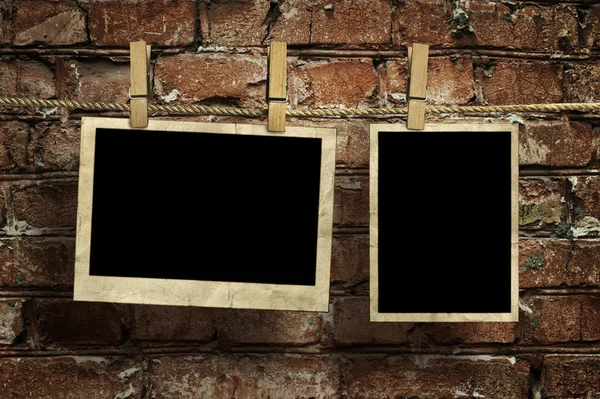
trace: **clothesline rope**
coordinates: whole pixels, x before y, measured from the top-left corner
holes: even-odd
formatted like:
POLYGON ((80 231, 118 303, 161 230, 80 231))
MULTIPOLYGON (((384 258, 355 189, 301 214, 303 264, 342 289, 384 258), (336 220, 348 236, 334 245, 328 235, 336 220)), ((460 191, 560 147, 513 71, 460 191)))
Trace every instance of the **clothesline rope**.
MULTIPOLYGON (((588 112, 600 110, 600 102, 594 103, 565 103, 473 106, 426 106, 426 113, 432 114, 477 113, 503 113, 526 112, 554 113, 565 111, 571 111, 588 112)), ((197 105, 148 105, 148 113, 159 113, 183 115, 208 115, 258 117, 267 115, 267 109, 256 109, 232 107, 217 107, 197 105)), ((14 106, 61 107, 94 111, 130 111, 129 104, 117 103, 35 99, 4 97, 0 97, 0 105, 14 106)), ((408 110, 405 106, 398 108, 333 109, 314 109, 308 110, 290 109, 286 111, 287 116, 302 117, 336 117, 345 116, 362 117, 369 116, 402 115, 407 114, 408 110)))

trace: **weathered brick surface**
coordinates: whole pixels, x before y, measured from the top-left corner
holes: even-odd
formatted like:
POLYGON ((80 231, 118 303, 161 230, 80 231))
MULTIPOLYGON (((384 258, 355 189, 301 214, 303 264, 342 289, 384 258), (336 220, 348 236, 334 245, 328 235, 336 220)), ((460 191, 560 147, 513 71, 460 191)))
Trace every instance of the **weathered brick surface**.
POLYGON ((387 44, 391 42, 391 0, 360 1, 346 0, 333 0, 331 1, 319 1, 315 6, 312 19, 311 32, 312 44, 387 44))
POLYGON ((144 41, 154 46, 186 46, 192 44, 195 38, 196 1, 190 0, 153 0, 140 2, 136 1, 92 0, 88 3, 90 37, 97 46, 113 46, 128 47, 131 41, 144 41))
POLYGON ((470 33, 464 34, 456 29, 458 23, 462 19, 460 15, 454 16, 451 2, 447 0, 416 0, 399 2, 393 13, 392 19, 393 35, 393 41, 395 46, 407 46, 413 43, 424 43, 428 44, 432 47, 450 47, 464 41, 470 41, 470 33))
POLYGON ((53 71, 45 64, 38 62, 24 62, 12 60, 14 61, 0 61, 0 91, 5 96, 14 96, 46 99, 51 98, 56 96, 56 92, 55 77, 53 71))
POLYGON ((77 180, 65 179, 63 180, 46 180, 14 183, 10 185, 12 200, 10 207, 13 217, 11 228, 17 233, 36 234, 40 232, 35 228, 75 228, 77 208, 77 180))
POLYGON ((293 70, 289 79, 290 103, 299 106, 308 106, 312 108, 361 108, 375 105, 375 98, 377 94, 377 82, 376 75, 372 60, 368 59, 340 59, 333 61, 310 61, 306 63, 300 63, 298 67, 293 70))
POLYGON ((0 5, 0 45, 4 45, 9 44, 11 39, 12 33, 12 5, 8 2, 2 2, 0 5))
POLYGON ((541 381, 541 394, 543 398, 551 399, 574 398, 596 398, 600 396, 600 356, 596 355, 547 355, 544 359, 544 364, 541 381))
POLYGON ((429 337, 437 344, 442 345, 465 344, 486 344, 511 343, 515 341, 516 337, 515 330, 518 323, 496 322, 484 322, 470 323, 428 323, 424 325, 424 333, 429 337))
POLYGON ((565 100, 569 102, 595 102, 600 101, 600 67, 595 63, 580 63, 578 64, 568 64, 565 71, 565 100))
POLYGON ((311 40, 311 36, 313 20, 313 9, 318 7, 318 3, 309 0, 307 1, 279 2, 278 6, 280 14, 275 25, 271 24, 269 38, 273 40, 286 42, 289 45, 309 44, 311 40))
POLYGON ((327 124, 336 129, 337 133, 336 142, 337 146, 336 151, 336 163, 338 167, 359 168, 363 168, 368 167, 370 159, 369 126, 369 122, 356 122, 345 121, 332 124, 327 124))
POLYGON ((369 271, 369 235, 361 234, 359 235, 333 235, 331 270, 331 281, 334 283, 339 283, 347 287, 352 287, 368 281, 369 271))
MULTIPOLYGON (((478 1, 470 3, 466 13, 468 17, 467 29, 472 32, 475 39, 475 44, 479 46, 525 50, 536 52, 553 52, 558 51, 571 52, 578 49, 579 43, 579 37, 577 13, 576 7, 571 5, 558 5, 546 6, 517 3, 515 8, 504 3, 496 2, 478 1)), ((466 2, 461 1, 463 8, 466 2)))
POLYGON ((334 344, 342 346, 373 344, 377 345, 384 344, 388 344, 403 345, 408 343, 408 337, 410 330, 414 327, 414 323, 371 323, 369 319, 369 297, 345 297, 333 299, 333 336, 334 344))
MULTIPOLYGON (((207 23, 209 27, 208 32, 208 37, 203 37, 203 44, 207 46, 260 46, 267 35, 269 23, 267 17, 270 7, 269 1, 262 0, 242 1, 218 1, 210 3, 202 3, 208 18, 207 23)), ((284 24, 283 20, 279 23, 284 24)))
POLYGON ((469 357, 424 355, 416 356, 404 355, 406 356, 358 356, 353 360, 344 379, 346 383, 343 390, 344 397, 360 399, 408 398, 415 397, 431 399, 436 398, 482 397, 491 398, 518 399, 527 397, 529 373, 529 365, 510 357, 473 356, 469 357))
POLYGON ((122 310, 120 305, 104 303, 84 302, 76 302, 71 300, 57 299, 37 299, 36 304, 37 312, 39 320, 40 330, 43 346, 49 348, 66 345, 116 345, 122 342, 122 310))
POLYGON ((541 239, 529 239, 521 237, 519 240, 519 284, 521 288, 536 287, 559 287, 567 283, 567 273, 571 271, 567 269, 568 262, 573 262, 572 246, 569 240, 541 239))
POLYGON ((581 38, 580 40, 584 48, 589 49, 591 48, 596 49, 600 47, 600 5, 594 5, 590 7, 580 8, 579 21, 581 28, 581 38))
POLYGON ((6 238, 0 239, 0 262, 3 266, 0 270, 0 285, 10 287, 21 287, 25 288, 42 287, 65 288, 72 286, 73 280, 75 242, 73 238, 60 237, 38 238, 22 237, 18 238, 6 238))
POLYGON ((519 180, 519 226, 536 229, 544 227, 554 228, 552 226, 561 222, 561 216, 565 211, 563 207, 563 201, 565 189, 565 180, 561 178, 528 178, 519 180))
MULTIPOLYGON (((433 104, 453 104, 460 105, 468 103, 475 95, 473 79, 473 65, 470 57, 430 57, 428 65, 427 90, 428 101, 433 104)), ((391 60, 386 62, 381 74, 383 96, 392 103, 404 102, 406 98, 406 86, 408 70, 406 61, 391 60)))
POLYGON ((27 124, 13 121, 5 122, 0 122, 0 171, 13 171, 23 169, 26 165, 27 160, 26 159, 27 145, 29 138, 29 127, 27 124))
POLYGON ((55 124, 45 123, 36 125, 32 131, 28 148, 28 161, 31 168, 36 171, 76 171, 79 167, 80 143, 80 125, 73 123, 65 123, 55 124))
POLYGON ((214 318, 212 309, 191 307, 156 306, 154 305, 131 305, 132 333, 131 335, 133 339, 145 341, 197 341, 204 342, 212 340, 215 334, 214 318))
POLYGON ((24 330, 23 307, 23 301, 18 299, 7 299, 0 301, 0 345, 13 345, 24 330))
POLYGON ((600 187, 600 178, 597 176, 582 176, 578 177, 572 177, 569 179, 571 184, 571 189, 575 197, 574 201, 576 206, 576 211, 577 215, 580 219, 592 217, 587 228, 588 229, 582 227, 574 234, 582 236, 600 232, 600 222, 597 221, 600 219, 600 198, 598 194, 600 187), (593 231, 595 227, 597 230, 593 231))
POLYGON ((200 54, 194 55, 186 54, 175 56, 163 56, 158 58, 155 69, 155 93, 158 98, 168 102, 168 95, 174 96, 182 103, 202 102, 208 104, 227 105, 237 105, 245 107, 252 107, 265 106, 266 81, 267 73, 266 57, 250 55, 200 54))
POLYGON ((49 0, 28 0, 15 2, 14 27, 14 44, 19 46, 35 44, 58 45, 70 45, 88 41, 86 30, 86 14, 75 2, 64 0, 55 1, 49 0))
POLYGON ((598 309, 600 305, 600 298, 593 296, 574 295, 572 296, 540 296, 522 299, 520 320, 522 326, 521 343, 526 345, 533 344, 539 344, 544 345, 560 343, 583 341, 592 341, 600 339, 600 321, 598 309))
POLYGON ((218 309, 216 313, 216 320, 219 338, 225 344, 269 344, 292 345, 303 345, 317 342, 321 337, 323 326, 322 316, 318 313, 310 312, 302 312, 258 310, 218 309))
POLYGON ((84 356, 70 356, 68 357, 58 357, 4 358, 0 359, 0 370, 2 370, 2 381, 0 385, 0 397, 7 398, 43 398, 72 399, 89 398, 142 399, 141 380, 142 362, 129 358, 102 357, 84 356))
POLYGON ((369 181, 367 176, 358 176, 354 177, 346 176, 337 176, 335 180, 334 207, 334 224, 345 226, 367 226, 369 222, 369 181))
POLYGON ((570 261, 569 260, 567 271, 567 283, 572 286, 600 286, 600 269, 598 266, 600 263, 600 240, 589 240, 576 240, 573 245, 573 249, 570 261))
POLYGON ((335 357, 318 355, 307 356, 299 355, 256 355, 246 354, 237 356, 230 355, 173 356, 150 359, 148 366, 148 396, 159 399, 193 397, 222 398, 270 398, 291 399, 302 398, 331 399, 339 397, 337 393, 340 382, 341 369, 339 360, 335 357), (201 383, 196 379, 200 378, 201 383))
POLYGON ((129 99, 130 75, 129 62, 116 62, 105 59, 99 59, 91 61, 76 59, 66 59, 62 65, 64 72, 64 97, 72 99, 76 99, 81 101, 126 103, 129 99))
POLYGON ((588 123, 557 121, 543 121, 535 122, 531 121, 520 131, 519 140, 519 149, 520 165, 538 165, 556 167, 584 167, 589 164, 596 149, 592 142, 592 127, 588 123))
POLYGON ((549 103, 563 102, 563 66, 558 63, 526 61, 522 60, 490 59, 481 62, 476 69, 475 75, 480 85, 479 101, 493 105, 549 103))

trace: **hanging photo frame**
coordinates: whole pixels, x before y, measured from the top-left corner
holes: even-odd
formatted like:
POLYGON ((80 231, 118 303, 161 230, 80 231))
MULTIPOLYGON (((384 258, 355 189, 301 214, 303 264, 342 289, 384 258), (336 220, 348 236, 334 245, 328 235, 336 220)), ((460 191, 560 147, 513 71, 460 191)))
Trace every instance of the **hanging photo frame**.
POLYGON ((474 123, 440 124, 429 123, 424 130, 408 130, 404 124, 373 124, 370 128, 370 305, 371 321, 382 322, 499 322, 518 321, 518 125, 508 124, 474 123))
POLYGON ((271 133, 262 125, 206 123, 150 120, 146 129, 131 129, 128 119, 83 117, 82 121, 74 300, 170 305, 314 311, 327 311, 329 303, 329 283, 332 233, 336 130, 288 126, 285 132, 271 133))

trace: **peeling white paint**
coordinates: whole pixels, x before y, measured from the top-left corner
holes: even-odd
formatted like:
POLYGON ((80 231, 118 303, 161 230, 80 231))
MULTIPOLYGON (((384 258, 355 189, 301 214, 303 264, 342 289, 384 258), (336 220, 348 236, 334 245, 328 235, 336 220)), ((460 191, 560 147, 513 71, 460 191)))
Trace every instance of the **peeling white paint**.
POLYGON ((600 234, 600 221, 592 216, 586 216, 579 220, 571 228, 571 230, 574 238, 582 237, 587 236, 593 233, 600 234))
POLYGON ((282 14, 285 19, 291 19, 295 17, 298 13, 298 9, 296 8, 292 8, 289 10, 282 13, 284 14, 282 14))
POLYGON ((456 390, 455 393, 458 397, 459 396, 469 397, 470 395, 465 392, 460 390, 456 390))
POLYGON ((573 188, 574 187, 577 185, 578 181, 578 180, 577 176, 571 176, 567 177, 567 179, 571 184, 573 188))
POLYGON ((132 375, 139 371, 139 368, 135 367, 130 367, 132 368, 127 369, 120 373, 119 372, 119 377, 122 379, 126 379, 130 377, 132 375))
POLYGON ((336 185, 339 187, 343 189, 350 190, 360 190, 362 189, 361 185, 359 181, 346 181, 338 184, 336 185))
POLYGON ((170 103, 178 99, 178 97, 182 94, 177 89, 173 89, 169 94, 163 96, 159 96, 167 103, 170 103))
POLYGON ((546 162, 549 153, 551 152, 549 147, 535 140, 531 137, 527 135, 526 141, 520 150, 521 155, 532 163, 542 163, 546 162))
POLYGON ((515 122, 521 125, 525 125, 525 121, 519 116, 515 114, 510 114, 509 116, 508 114, 507 120, 512 123, 516 123, 515 122))
POLYGON ((406 94, 404 93, 390 93, 390 95, 394 100, 398 101, 402 101, 406 100, 406 94))
POLYGON ((72 67, 70 68, 74 69, 76 78, 77 78, 78 82, 78 89, 80 93, 81 91, 82 84, 76 63, 73 63, 69 65, 72 67))
POLYGON ((228 48, 223 46, 206 46, 208 47, 199 46, 197 50, 198 53, 203 52, 227 52, 228 48))
POLYGON ((127 399, 132 397, 135 393, 136 392, 132 385, 130 384, 129 388, 125 391, 117 393, 114 398, 115 399, 127 399))
POLYGON ((48 108, 50 107, 40 107, 36 112, 41 114, 42 115, 44 119, 48 116, 56 113, 58 109, 58 107, 48 108))
POLYGON ((532 314, 533 314, 533 310, 529 307, 523 302, 521 301, 519 301, 519 308, 527 313, 532 314))
POLYGON ((476 391, 474 391, 473 390, 472 397, 477 398, 485 398, 485 396, 476 391))

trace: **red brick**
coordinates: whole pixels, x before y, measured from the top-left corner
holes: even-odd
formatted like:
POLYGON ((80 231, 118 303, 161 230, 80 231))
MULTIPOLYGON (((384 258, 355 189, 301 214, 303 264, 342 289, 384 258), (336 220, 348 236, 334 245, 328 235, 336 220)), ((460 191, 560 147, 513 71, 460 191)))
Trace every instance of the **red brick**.
POLYGON ((9 226, 15 233, 38 234, 44 230, 39 231, 35 228, 59 228, 63 229, 75 227, 77 208, 77 181, 69 179, 63 180, 47 180, 13 183, 10 188, 12 193, 12 203, 11 210, 13 214, 13 220, 8 220, 9 226))
POLYGON ((0 171, 12 171, 22 169, 26 166, 26 149, 29 138, 29 128, 27 124, 19 122, 6 122, 2 121, 0 124, 0 171))
POLYGON ((519 147, 520 165, 538 165, 556 167, 584 167, 590 163, 595 149, 592 143, 592 129, 590 124, 577 122, 555 121, 532 121, 527 123, 520 133, 519 140, 519 147))
POLYGON ((436 344, 442 345, 465 344, 487 344, 510 343, 514 342, 516 338, 515 329, 517 323, 497 322, 486 322, 484 323, 428 323, 424 325, 424 333, 428 335, 436 344))
POLYGON ((311 0, 305 0, 307 1, 281 2, 278 5, 281 14, 277 20, 277 24, 271 25, 271 31, 268 38, 277 41, 283 41, 291 45, 296 45, 309 44, 311 40, 311 30, 313 18, 313 8, 319 5, 311 0))
POLYGON ((359 45, 364 44, 391 44, 391 0, 360 1, 346 0, 324 0, 316 3, 313 14, 311 29, 311 44, 359 45))
POLYGON ((392 15, 393 41, 396 47, 412 45, 414 43, 426 43, 433 47, 454 47, 470 41, 470 34, 464 35, 456 29, 456 24, 454 18, 453 6, 449 0, 417 0, 415 1, 409 1, 399 2, 392 15))
POLYGON ((4 265, 0 271, 0 285, 11 287, 19 286, 23 288, 40 287, 67 288, 72 286, 73 278, 75 243, 73 238, 58 237, 50 238, 5 238, 0 241, 0 264, 4 265))
POLYGON ((367 226, 369 222, 369 179, 365 176, 358 176, 354 177, 346 176, 337 176, 335 180, 334 207, 334 224, 344 226, 367 226))
POLYGON ((136 1, 92 0, 88 3, 90 37, 97 46, 114 46, 129 47, 129 41, 144 41, 155 46, 186 46, 192 44, 195 38, 196 2, 192 0, 152 0, 140 2, 136 1))
POLYGON ((86 30, 86 13, 74 2, 67 1, 35 0, 15 1, 16 10, 14 20, 14 44, 20 46, 40 43, 48 45, 69 45, 88 41, 86 30))
POLYGON ((209 27, 209 37, 203 39, 203 45, 214 46, 260 46, 267 35, 267 29, 268 23, 266 20, 270 7, 270 2, 267 0, 259 0, 243 1, 236 0, 232 1, 216 1, 209 4, 203 3, 202 6, 207 8, 207 12, 209 27))
POLYGON ((70 171, 77 171, 79 167, 80 143, 80 125, 66 122, 58 124, 40 124, 36 125, 32 132, 30 142, 28 148, 28 157, 31 168, 37 171, 48 171, 46 170, 59 171, 63 170, 70 171))
POLYGON ((101 102, 109 102, 126 103, 129 99, 130 75, 129 63, 120 63, 102 59, 90 61, 84 61, 72 59, 64 61, 64 67, 65 75, 64 79, 65 85, 64 94, 65 98, 73 99, 82 101, 101 102))
POLYGON ((207 355, 198 356, 174 356, 153 358, 149 361, 148 372, 148 397, 159 399, 194 397, 217 398, 267 398, 290 399, 302 398, 329 399, 337 398, 341 372, 339 362, 335 357, 318 355, 307 356, 295 355, 260 355, 246 354, 237 356, 229 355, 207 355))
POLYGON ((369 269, 369 239, 368 235, 361 234, 359 235, 333 235, 331 270, 331 279, 333 283, 340 283, 346 287, 352 287, 368 281, 369 269))
POLYGON ((537 229, 547 227, 561 222, 561 214, 563 214, 563 205, 565 180, 561 178, 528 178, 519 180, 519 226, 526 226, 531 229, 537 229))
POLYGON ((593 5, 588 8, 579 8, 579 21, 581 28, 581 37, 580 42, 582 43, 582 47, 586 49, 598 49, 600 46, 600 5, 593 5))
POLYGON ((91 398, 140 399, 142 393, 141 370, 142 366, 140 362, 129 359, 109 357, 72 356, 74 357, 36 357, 6 358, 0 359, 0 368, 2 372, 2 383, 0 383, 0 398, 46 398, 69 399, 91 398))
POLYGON ((596 102, 600 101, 600 66, 594 63, 592 64, 570 64, 566 67, 565 74, 566 87, 565 92, 566 101, 571 102, 596 102))
POLYGON ((322 319, 319 313, 305 312, 252 310, 246 309, 242 310, 232 309, 218 309, 216 313, 217 327, 219 334, 219 339, 225 343, 244 344, 297 345, 311 344, 319 341, 322 333, 322 319))
MULTIPOLYGON (((458 58, 454 57, 430 57, 428 65, 428 76, 427 91, 429 103, 434 104, 448 104, 459 105, 468 103, 475 95, 473 77, 473 68, 471 58, 467 57, 458 58)), ((386 62, 383 74, 383 90, 385 98, 392 103, 406 102, 407 65, 406 61, 391 60, 386 62)))
POLYGON ((9 299, 0 301, 0 345, 13 345, 17 339, 24 331, 23 306, 23 301, 18 299, 9 299))
POLYGON ((9 44, 11 39, 12 33, 12 4, 8 2, 2 2, 0 5, 0 45, 5 45, 9 44))
POLYGON ((481 86, 481 101, 492 105, 550 103, 563 102, 563 80, 562 76, 563 70, 562 65, 555 63, 500 59, 488 61, 479 66, 476 71, 476 76, 481 86))
POLYGON ((37 62, 10 61, 8 62, 0 62, 0 91, 6 96, 13 96, 48 99, 56 96, 55 78, 53 72, 44 64, 37 62))
POLYGON ((348 371, 344 376, 345 385, 341 396, 356 399, 368 399, 408 398, 417 397, 425 399, 473 397, 479 398, 484 397, 489 398, 520 399, 528 396, 529 365, 510 357, 474 356, 458 356, 421 355, 417 356, 358 356, 354 357, 348 371))
POLYGON ((215 333, 215 329, 213 317, 213 313, 211 309, 192 307, 183 307, 144 305, 132 305, 131 308, 133 325, 132 338, 137 340, 152 341, 199 341, 204 342, 212 340, 215 333))
POLYGON ((381 97, 394 105, 400 103, 404 106, 406 106, 406 97, 408 73, 407 62, 403 60, 388 60, 388 61, 379 65, 377 69, 381 86, 381 97))
POLYGON ((522 237, 519 240, 519 284, 521 288, 540 287, 559 287, 566 284, 567 276, 567 265, 571 260, 572 252, 570 240, 541 239, 530 239, 522 237))
POLYGON ((517 9, 513 11, 502 3, 485 3, 470 3, 470 8, 467 12, 469 18, 468 25, 475 34, 477 46, 485 47, 506 48, 539 52, 572 51, 578 49, 578 28, 577 9, 570 5, 556 5, 547 7, 536 5, 522 5, 517 3, 517 9), (480 4, 493 7, 476 7, 480 4))
POLYGON ((333 61, 310 61, 293 70, 290 79, 290 104, 295 105, 304 105, 316 108, 358 108, 376 105, 377 87, 377 81, 372 59, 338 59, 333 61))
MULTIPOLYGON (((600 197, 598 194, 600 191, 600 177, 596 176, 581 176, 568 178, 571 184, 571 189, 575 197, 574 201, 577 208, 575 212, 579 213, 579 218, 586 217, 592 217, 597 223, 600 218, 600 197)), ((587 235, 585 231, 581 231, 581 236, 587 235)), ((600 224, 597 226, 600 231, 600 224)), ((590 231, 587 233, 592 233, 595 231, 590 231)))
POLYGON ((592 341, 600 339, 600 315, 597 309, 600 304, 600 299, 592 296, 574 295, 570 296, 541 296, 524 299, 521 304, 521 323, 523 330, 521 334, 521 343, 526 344, 540 344, 544 345, 560 343, 584 341, 592 341))
POLYGON ((38 299, 36 302, 42 340, 45 347, 50 348, 63 345, 75 344, 86 345, 118 345, 122 339, 122 311, 120 305, 104 303, 84 302, 77 302, 59 299, 38 299))
POLYGON ((335 298, 333 302, 333 334, 334 344, 339 345, 390 344, 400 345, 409 343, 409 331, 414 327, 414 323, 374 323, 370 322, 369 309, 369 298, 365 296, 363 297, 355 297, 335 298))
POLYGON ((567 275, 567 283, 571 286, 600 286, 600 269, 598 266, 600 263, 600 240, 575 240, 573 243, 573 249, 570 260, 568 264, 567 275))
POLYGON ((600 355, 545 355, 541 381, 541 394, 544 399, 587 398, 596 398, 600 397, 600 355))
POLYGON ((158 58, 155 69, 155 95, 164 98, 175 90, 179 92, 179 102, 187 104, 200 101, 207 104, 230 105, 236 105, 244 107, 264 107, 266 94, 266 57, 250 55, 199 54, 187 54, 174 56, 163 56, 158 58))

